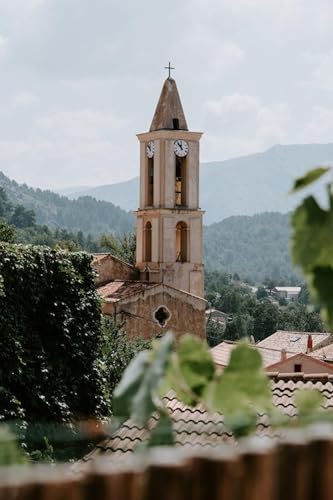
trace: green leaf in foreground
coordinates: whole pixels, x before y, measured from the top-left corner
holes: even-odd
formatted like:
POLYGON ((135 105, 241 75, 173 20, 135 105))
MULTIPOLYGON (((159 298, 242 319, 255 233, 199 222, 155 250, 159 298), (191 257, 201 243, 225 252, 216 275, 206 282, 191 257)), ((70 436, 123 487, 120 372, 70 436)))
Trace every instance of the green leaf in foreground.
POLYGON ((330 167, 318 167, 308 172, 302 177, 297 178, 294 182, 293 189, 292 187, 291 193, 295 193, 308 186, 317 180, 325 174, 330 170, 330 167))
POLYGON ((148 446, 165 446, 174 445, 174 437, 173 432, 172 421, 169 415, 165 414, 161 414, 159 419, 156 425, 152 431, 149 439, 148 446))
POLYGON ((206 342, 192 335, 184 335, 180 340, 177 352, 173 353, 166 380, 162 390, 164 394, 171 390, 175 392, 178 398, 186 404, 191 406, 195 405, 209 383, 214 378, 215 366, 211 354, 207 346, 206 342))
POLYGON ((303 390, 299 390, 295 393, 294 398, 298 411, 298 415, 301 417, 307 416, 314 413, 319 411, 323 402, 323 396, 319 390, 309 389, 305 389, 303 390))
POLYGON ((18 465, 26 463, 26 459, 19 447, 14 436, 6 426, 2 425, 0 428, 0 466, 18 465))
POLYGON ((333 330, 333 221, 333 205, 330 185, 328 185, 330 205, 328 210, 323 210, 312 196, 306 198, 293 214, 292 221, 293 232, 291 244, 292 255, 294 263, 302 268, 307 278, 311 294, 315 301, 321 305, 324 318, 330 330, 333 330))
POLYGON ((333 332, 333 267, 316 267, 312 272, 310 276, 310 290, 312 290, 312 294, 315 299, 321 306, 321 310, 324 321, 328 327, 329 331, 333 332))
POLYGON ((171 333, 167 333, 161 341, 153 343, 153 347, 151 351, 142 351, 129 365, 126 369, 122 379, 116 388, 113 395, 113 400, 114 416, 123 421, 131 417, 138 425, 146 425, 151 413, 157 408, 154 400, 156 396, 158 387, 166 372, 168 365, 173 345, 173 337, 171 333))
POLYGON ((255 428, 257 417, 257 412, 264 411, 270 411, 272 407, 270 382, 262 367, 262 362, 260 354, 255 348, 244 343, 239 345, 232 351, 229 363, 222 374, 218 375, 210 385, 204 395, 205 403, 211 411, 217 411, 224 414, 226 425, 238 436, 247 434, 255 428))

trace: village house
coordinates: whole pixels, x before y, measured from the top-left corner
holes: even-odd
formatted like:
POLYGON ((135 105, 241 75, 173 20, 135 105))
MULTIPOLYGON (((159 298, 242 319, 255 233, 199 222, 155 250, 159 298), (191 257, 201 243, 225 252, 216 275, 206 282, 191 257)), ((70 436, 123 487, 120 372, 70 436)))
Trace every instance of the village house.
MULTIPOLYGON (((315 333, 278 331, 257 344, 253 344, 253 347, 261 354, 263 365, 266 371, 286 374, 291 373, 318 374, 322 373, 333 374, 333 340, 329 333, 315 333), (328 353, 325 358, 324 352, 328 353)), ((222 369, 228 365, 231 353, 239 343, 231 341, 225 341, 212 348, 211 353, 215 364, 222 369)))
POLYGON ((276 298, 276 299, 280 299, 284 298, 288 301, 294 301, 298 298, 301 291, 301 287, 297 286, 298 287, 284 286, 277 286, 273 288, 271 292, 272 296, 276 298))

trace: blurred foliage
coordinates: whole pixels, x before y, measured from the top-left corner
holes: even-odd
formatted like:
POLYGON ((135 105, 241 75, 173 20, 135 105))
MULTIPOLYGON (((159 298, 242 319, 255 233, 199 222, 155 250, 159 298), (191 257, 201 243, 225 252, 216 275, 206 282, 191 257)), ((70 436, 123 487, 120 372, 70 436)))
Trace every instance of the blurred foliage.
POLYGON ((0 466, 4 466, 24 464, 27 460, 22 450, 19 446, 16 440, 15 435, 11 432, 7 426, 3 425, 0 428, 0 466))
POLYGON ((260 354, 253 348, 244 343, 234 348, 229 362, 223 373, 216 367, 206 343, 194 336, 188 335, 182 336, 176 348, 172 334, 168 333, 160 342, 154 342, 152 350, 142 352, 133 360, 125 371, 123 378, 114 393, 114 414, 120 424, 130 418, 139 425, 147 426, 152 413, 157 412, 161 417, 154 431, 149 444, 162 443, 157 437, 158 432, 163 432, 163 444, 173 444, 172 421, 168 416, 168 411, 163 402, 163 396, 173 391, 178 400, 189 406, 196 406, 199 402, 210 411, 223 413, 226 424, 235 435, 240 437, 251 432, 255 426, 260 411, 270 412, 272 405, 269 379, 263 369, 260 354))
MULTIPOLYGON (((298 207, 295 211, 292 218, 292 225, 293 229, 292 238, 292 254, 293 260, 296 265, 300 266, 306 277, 308 282, 310 292, 314 301, 321 306, 322 315, 328 327, 329 331, 333 331, 333 197, 332 184, 330 181, 326 186, 328 203, 326 208, 322 208, 313 196, 307 196, 298 207)), ((320 167, 309 172, 303 177, 295 181, 293 191, 297 191, 310 184, 328 172, 330 168, 322 168, 320 167)))

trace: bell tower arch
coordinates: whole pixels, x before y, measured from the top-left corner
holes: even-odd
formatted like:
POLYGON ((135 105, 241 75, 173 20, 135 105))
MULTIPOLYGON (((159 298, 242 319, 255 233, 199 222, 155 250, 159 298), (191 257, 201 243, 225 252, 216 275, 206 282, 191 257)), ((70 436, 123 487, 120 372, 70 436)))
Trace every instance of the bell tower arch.
POLYGON ((204 212, 199 208, 199 144, 202 133, 189 131, 175 80, 169 76, 165 81, 154 115, 149 132, 138 134, 140 145, 140 206, 136 212, 137 222, 137 242, 136 267, 140 270, 142 279, 163 283, 203 298, 204 292, 203 245, 202 221, 204 212), (149 242, 150 251, 146 251, 149 242))

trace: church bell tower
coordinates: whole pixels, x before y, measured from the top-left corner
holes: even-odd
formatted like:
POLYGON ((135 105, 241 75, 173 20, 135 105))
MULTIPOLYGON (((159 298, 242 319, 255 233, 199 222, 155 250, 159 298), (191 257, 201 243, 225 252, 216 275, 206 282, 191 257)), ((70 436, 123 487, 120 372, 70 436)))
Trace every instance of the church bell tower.
POLYGON ((137 243, 136 264, 142 280, 162 283, 200 297, 204 297, 203 240, 202 221, 204 212, 199 208, 199 143, 202 133, 189 131, 175 81, 169 76, 164 83, 149 132, 138 134, 140 145, 140 206, 136 212, 137 220, 137 243))

